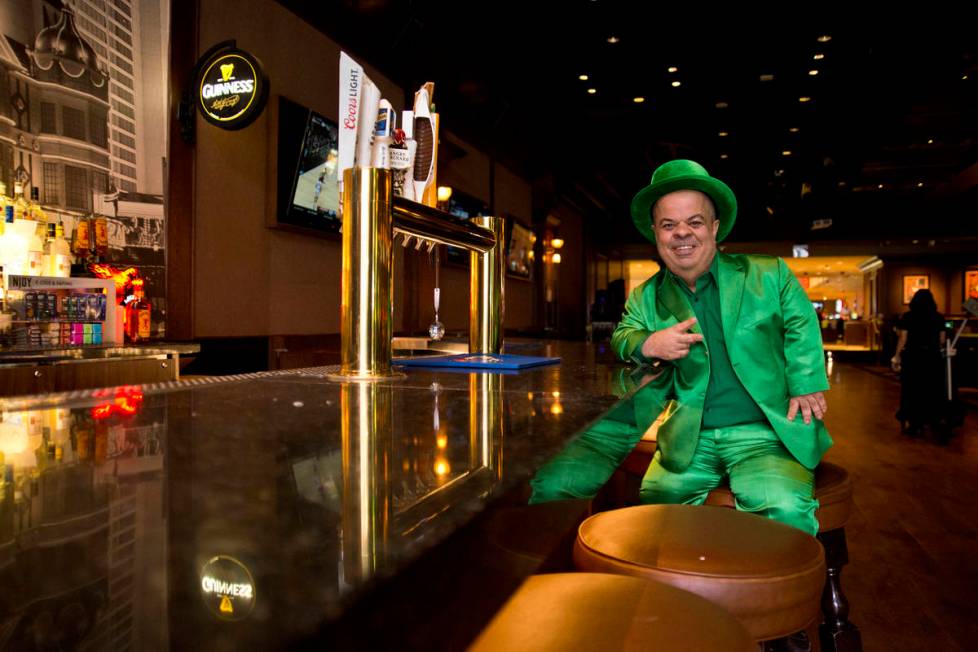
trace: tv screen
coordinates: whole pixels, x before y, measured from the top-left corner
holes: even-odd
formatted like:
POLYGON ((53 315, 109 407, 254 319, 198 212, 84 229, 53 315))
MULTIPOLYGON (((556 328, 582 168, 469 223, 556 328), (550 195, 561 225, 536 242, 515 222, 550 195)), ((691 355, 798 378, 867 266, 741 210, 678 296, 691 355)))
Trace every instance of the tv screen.
MULTIPOLYGON (((446 208, 448 213, 464 221, 477 216, 488 215, 488 206, 480 200, 463 192, 454 190, 446 208)), ((446 260, 451 263, 462 265, 468 265, 470 259, 468 250, 451 246, 446 246, 446 260)))
POLYGON ((280 98, 279 119, 279 202, 278 223, 336 233, 340 228, 337 172, 338 130, 336 122, 284 98, 280 98))

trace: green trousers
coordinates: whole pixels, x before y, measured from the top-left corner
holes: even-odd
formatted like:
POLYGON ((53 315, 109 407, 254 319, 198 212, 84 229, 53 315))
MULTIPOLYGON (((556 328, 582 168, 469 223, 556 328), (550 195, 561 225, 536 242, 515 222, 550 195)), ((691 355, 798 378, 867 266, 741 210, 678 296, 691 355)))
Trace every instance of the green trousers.
POLYGON ((693 459, 688 467, 680 473, 671 472, 662 466, 659 451, 655 456, 642 482, 640 493, 642 503, 669 503, 702 504, 710 491, 727 478, 738 509, 764 516, 797 528, 814 536, 819 531, 815 513, 818 503, 813 497, 814 474, 795 459, 786 449, 769 424, 764 421, 722 428, 702 430, 693 459))
POLYGON ((530 504, 562 500, 594 497, 638 443, 642 433, 634 425, 605 417, 572 441, 553 459, 538 471, 531 481, 532 494, 530 504))
MULTIPOLYGON (((680 473, 669 472, 662 465, 658 451, 643 480, 640 492, 642 502, 702 504, 709 492, 727 478, 735 496, 738 509, 755 513, 787 524, 814 535, 819 529, 814 514, 817 504, 813 497, 814 473, 792 458, 768 423, 761 422, 702 431, 691 465, 680 473)), ((531 503, 594 497, 636 445, 642 434, 633 424, 606 418, 590 428, 569 444, 560 454, 539 470, 531 482, 531 503)))

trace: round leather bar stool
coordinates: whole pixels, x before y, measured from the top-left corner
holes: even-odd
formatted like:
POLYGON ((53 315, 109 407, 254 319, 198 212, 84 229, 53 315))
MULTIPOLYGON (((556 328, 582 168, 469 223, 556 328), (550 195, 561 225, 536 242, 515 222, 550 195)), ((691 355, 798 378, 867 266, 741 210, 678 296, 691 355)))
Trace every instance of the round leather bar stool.
MULTIPOLYGON (((815 514, 819 524, 818 538, 825 548, 827 573, 822 600, 824 622, 819 629, 823 649, 827 652, 858 652, 862 650, 861 639, 858 628, 848 620, 849 605, 841 587, 841 568, 848 563, 847 543, 844 529, 851 514, 853 498, 853 485, 847 469, 823 460, 816 469, 814 495, 820 504, 815 514)), ((707 497, 705 504, 735 508, 735 500, 728 486, 713 489, 707 497)))
POLYGON ((742 624, 720 607, 700 597, 664 584, 618 575, 590 573, 563 573, 532 576, 526 580, 475 641, 470 649, 481 652, 494 651, 511 652, 515 650, 537 652, 568 650, 607 651, 634 650, 694 650, 698 652, 756 651, 757 647, 742 624))
POLYGON ((699 595, 723 607, 739 619, 757 642, 784 637, 802 630, 814 631, 814 627, 821 619, 819 604, 825 577, 824 550, 817 540, 795 528, 744 512, 684 505, 644 505, 600 513, 586 519, 580 527, 574 550, 575 565, 582 571, 624 574, 662 582, 699 595))

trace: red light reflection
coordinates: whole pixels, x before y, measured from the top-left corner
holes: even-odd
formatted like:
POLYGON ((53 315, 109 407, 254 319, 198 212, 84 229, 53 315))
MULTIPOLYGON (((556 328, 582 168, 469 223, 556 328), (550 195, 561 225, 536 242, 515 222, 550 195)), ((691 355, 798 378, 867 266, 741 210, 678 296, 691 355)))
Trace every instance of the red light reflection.
POLYGON ((112 402, 108 402, 92 408, 91 413, 92 417, 97 420, 104 420, 116 414, 125 417, 136 415, 140 409, 144 399, 144 395, 141 389, 137 387, 123 387, 116 391, 112 402))

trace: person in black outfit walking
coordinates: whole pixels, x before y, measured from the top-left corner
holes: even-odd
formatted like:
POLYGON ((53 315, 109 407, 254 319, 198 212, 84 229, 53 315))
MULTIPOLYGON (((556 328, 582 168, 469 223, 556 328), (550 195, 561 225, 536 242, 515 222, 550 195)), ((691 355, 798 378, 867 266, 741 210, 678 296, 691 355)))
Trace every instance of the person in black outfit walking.
POLYGON ((920 289, 914 294, 909 305, 910 310, 902 316, 896 326, 898 337, 896 352, 891 361, 893 368, 900 373, 901 383, 900 405, 896 417, 901 423, 903 432, 911 436, 918 436, 923 426, 929 423, 943 439, 946 426, 946 409, 947 402, 942 353, 946 338, 944 317, 938 310, 932 293, 926 289, 920 289))

